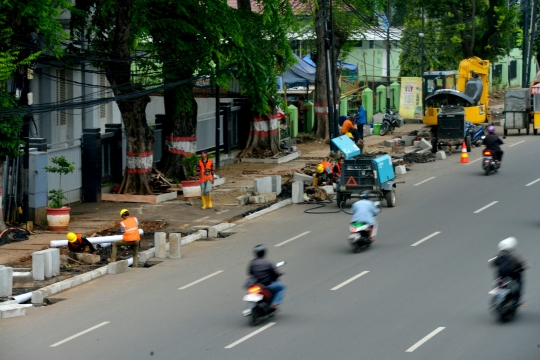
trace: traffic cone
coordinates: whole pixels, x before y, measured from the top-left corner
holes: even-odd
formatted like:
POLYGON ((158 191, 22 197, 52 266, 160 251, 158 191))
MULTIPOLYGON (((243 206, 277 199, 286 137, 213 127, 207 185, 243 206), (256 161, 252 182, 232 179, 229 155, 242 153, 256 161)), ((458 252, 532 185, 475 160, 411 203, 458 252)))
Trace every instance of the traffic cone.
POLYGON ((462 144, 462 151, 461 156, 460 163, 470 163, 468 156, 466 144, 464 141, 462 144))

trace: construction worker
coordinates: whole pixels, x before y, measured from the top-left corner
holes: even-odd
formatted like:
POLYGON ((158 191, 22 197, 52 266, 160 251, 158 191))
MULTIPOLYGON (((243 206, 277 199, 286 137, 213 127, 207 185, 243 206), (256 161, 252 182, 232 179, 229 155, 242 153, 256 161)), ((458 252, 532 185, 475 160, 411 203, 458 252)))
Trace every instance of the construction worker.
POLYGON ((68 243, 69 257, 73 259, 76 257, 75 253, 80 253, 84 252, 88 249, 90 253, 95 254, 96 250, 93 245, 93 244, 89 242, 85 236, 81 234, 77 234, 73 232, 69 232, 66 236, 68 243))
POLYGON ((363 128, 367 123, 367 117, 366 112, 362 104, 362 100, 360 99, 361 100, 357 101, 358 111, 355 117, 356 122, 357 126, 356 127, 360 137, 363 141, 364 136, 363 132, 363 128))
POLYGON ((212 209, 212 201, 211 196, 212 186, 214 182, 213 164, 212 160, 208 158, 207 152, 203 150, 201 153, 201 159, 198 163, 198 173, 201 190, 202 210, 207 208, 212 209))
POLYGON ((344 158, 342 157, 341 156, 338 160, 338 161, 334 166, 332 170, 332 183, 339 183, 340 178, 341 174, 341 169, 344 162, 344 158))
POLYGON ((313 180, 312 186, 316 186, 323 185, 330 182, 332 173, 332 165, 329 161, 324 161, 319 164, 318 164, 316 168, 317 172, 313 180))
POLYGON ((361 141, 361 136, 357 129, 356 128, 356 120, 354 117, 350 117, 344 121, 342 126, 341 129, 341 133, 342 135, 346 135, 350 137, 352 137, 347 134, 351 134, 354 139, 355 144, 356 142, 357 144, 360 139, 361 141))
POLYGON ((132 252, 133 256, 133 268, 138 267, 138 257, 140 236, 139 231, 139 222, 137 218, 130 216, 128 209, 123 209, 119 212, 122 219, 120 223, 121 231, 123 235, 123 240, 113 242, 110 262, 116 262, 117 251, 119 246, 127 246, 131 247, 132 252))

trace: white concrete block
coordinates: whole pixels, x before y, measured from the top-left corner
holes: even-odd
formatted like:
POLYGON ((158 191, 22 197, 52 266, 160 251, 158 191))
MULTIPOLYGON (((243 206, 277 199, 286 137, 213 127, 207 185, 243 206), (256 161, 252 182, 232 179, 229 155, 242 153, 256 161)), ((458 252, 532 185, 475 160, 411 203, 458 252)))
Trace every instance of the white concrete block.
POLYGON ((160 258, 165 258, 166 256, 166 244, 167 242, 166 237, 166 233, 164 232, 156 232, 154 237, 155 253, 155 257, 160 258))
POLYGON ((419 148, 420 146, 420 141, 413 141, 413 145, 415 148, 419 148))
POLYGON ((0 268, 0 297, 7 297, 12 295, 13 277, 13 269, 10 267, 4 267, 0 268))
POLYGON ((64 291, 70 288, 71 288, 72 284, 71 279, 67 279, 58 283, 62 285, 61 290, 64 291))
POLYGON ((48 250, 43 250, 44 254, 44 260, 45 258, 44 265, 44 272, 45 278, 51 278, 52 276, 52 254, 49 250, 51 249, 46 249, 48 250))
POLYGON ((47 251, 51 252, 51 260, 52 260, 51 264, 52 276, 56 276, 60 275, 60 249, 56 248, 49 248, 51 249, 47 249, 47 251))
MULTIPOLYGON (((71 280, 71 286, 74 287, 79 285, 83 282, 81 277, 79 276, 75 277, 74 276, 71 280)), ((126 260, 125 260, 126 262, 128 261, 126 260)))
POLYGON ((128 261, 126 260, 121 260, 119 261, 113 262, 108 264, 107 269, 107 274, 111 275, 118 274, 125 272, 128 270, 128 261))
POLYGON ((272 192, 276 193, 276 196, 279 196, 281 192, 282 188, 282 177, 279 175, 273 175, 272 177, 271 175, 272 187, 272 192))
MULTIPOLYGON (((58 293, 62 291, 62 285, 59 283, 55 283, 48 286, 48 287, 50 290, 50 294, 53 295, 58 293)), ((72 281, 72 285, 73 287, 73 283, 72 281)))
POLYGON ((334 189, 332 185, 328 185, 324 186, 320 186, 320 188, 325 190, 327 194, 334 194, 334 189))
POLYGON ((277 197, 277 194, 274 192, 270 192, 268 193, 259 193, 256 195, 261 196, 265 196, 267 200, 267 202, 276 201, 277 197))
POLYGON ((431 153, 431 148, 425 148, 416 152, 419 154, 422 154, 431 153))
POLYGON ((402 141, 403 141, 405 146, 412 146, 413 144, 413 142, 416 137, 414 136, 402 136, 402 141))
POLYGON ((250 196, 249 199, 250 204, 264 204, 268 202, 268 200, 266 196, 264 195, 258 195, 256 196, 250 196))
POLYGON ((224 230, 232 227, 236 225, 237 224, 231 223, 222 223, 217 225, 209 227, 208 230, 208 237, 211 238, 217 238, 217 237, 219 233, 220 232, 224 230))
POLYGON ((201 235, 201 239, 204 239, 208 237, 208 231, 206 230, 200 230, 197 232, 201 235))
POLYGON ((32 292, 32 296, 31 300, 32 304, 43 304, 46 298, 51 295, 50 293, 50 289, 48 288, 43 288, 32 292))
POLYGON ((398 175, 402 175, 406 173, 406 167, 403 165, 399 165, 401 166, 396 166, 395 170, 395 174, 398 175))
POLYGON ((294 181, 292 185, 292 202, 295 203, 303 203, 304 183, 305 182, 299 181, 294 181))
POLYGON ((268 177, 258 178, 259 179, 254 179, 254 188, 255 192, 260 193, 272 192, 272 179, 269 175, 268 177))
POLYGON ((83 283, 92 280, 92 275, 88 273, 84 273, 79 276, 81 279, 83 283))
POLYGON ((8 305, 0 305, 0 319, 12 318, 13 317, 24 316, 26 307, 22 305, 18 304, 10 304, 8 305))
POLYGON ((43 251, 38 251, 33 253, 32 258, 32 272, 34 280, 38 281, 42 281, 45 280, 45 255, 43 251))
POLYGON ((139 262, 140 264, 144 264, 149 259, 155 255, 155 251, 154 249, 151 249, 147 250, 139 252, 139 262))
POLYGON ((237 199, 237 204, 240 205, 245 205, 249 204, 249 196, 245 195, 235 198, 237 199))
POLYGON ((445 151, 437 151, 436 155, 436 159, 438 160, 442 160, 446 159, 446 155, 445 151))
POLYGON ((169 258, 174 259, 180 259, 181 257, 181 234, 177 233, 170 233, 169 236, 169 258))
POLYGON ((94 271, 88 273, 91 274, 92 278, 93 279, 103 276, 103 274, 102 274, 98 271, 94 270, 94 271))
POLYGON ((431 149, 432 147, 431 143, 424 138, 422 138, 419 144, 420 148, 425 149, 431 149))
POLYGON ((94 270, 97 271, 102 275, 102 276, 107 274, 108 272, 108 266, 105 266, 101 267, 97 269, 94 270))
POLYGON ((401 139, 397 138, 396 139, 386 140, 384 142, 384 146, 389 147, 397 147, 401 145, 401 139))
POLYGON ((302 182, 308 186, 311 186, 313 182, 313 178, 312 176, 304 175, 306 174, 295 173, 293 177, 293 181, 296 182, 302 182))

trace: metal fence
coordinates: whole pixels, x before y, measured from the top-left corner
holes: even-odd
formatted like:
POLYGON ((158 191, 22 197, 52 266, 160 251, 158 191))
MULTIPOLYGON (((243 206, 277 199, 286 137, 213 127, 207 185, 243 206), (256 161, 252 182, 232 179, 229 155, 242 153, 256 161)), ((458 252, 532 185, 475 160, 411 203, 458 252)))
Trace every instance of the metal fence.
MULTIPOLYGON (((62 182, 61 187, 67 199, 66 203, 81 202, 82 176, 81 149, 81 141, 78 139, 66 142, 48 145, 48 165, 50 166, 55 165, 50 161, 54 157, 64 156, 69 161, 74 163, 75 169, 72 173, 66 175, 62 175, 62 182)), ((60 189, 60 175, 55 173, 47 173, 48 190, 55 189, 60 189)))
MULTIPOLYGON (((216 144, 215 133, 216 135, 216 116, 215 112, 207 112, 209 113, 198 114, 196 135, 197 141, 196 151, 200 151, 215 148, 216 144)), ((227 128, 230 135, 230 146, 233 148, 238 147, 239 143, 239 132, 240 112, 242 108, 239 106, 231 106, 231 118, 228 124, 224 124, 223 107, 220 116, 220 147, 225 145, 224 135, 226 135, 227 128), (228 129, 226 125, 230 126, 228 129)))

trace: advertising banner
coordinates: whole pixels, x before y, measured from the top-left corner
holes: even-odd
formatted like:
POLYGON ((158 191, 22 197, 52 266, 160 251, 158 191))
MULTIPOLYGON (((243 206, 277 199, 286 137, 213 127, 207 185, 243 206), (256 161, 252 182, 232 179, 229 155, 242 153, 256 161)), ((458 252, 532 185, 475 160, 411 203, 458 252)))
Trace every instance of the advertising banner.
POLYGON ((401 77, 401 91, 399 113, 404 119, 422 119, 422 78, 418 77, 401 77))

